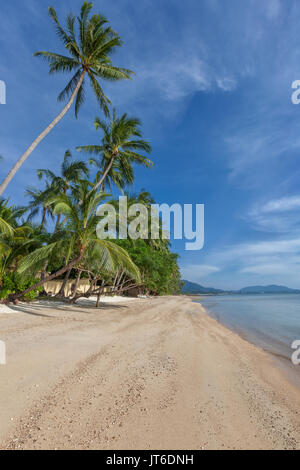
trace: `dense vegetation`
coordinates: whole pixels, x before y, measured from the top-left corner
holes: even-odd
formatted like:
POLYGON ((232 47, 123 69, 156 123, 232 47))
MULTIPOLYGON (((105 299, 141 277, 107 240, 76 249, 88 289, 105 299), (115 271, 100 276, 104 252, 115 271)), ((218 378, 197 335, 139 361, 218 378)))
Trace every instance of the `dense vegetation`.
POLYGON ((110 102, 99 85, 98 79, 115 80, 130 78, 132 71, 115 67, 109 58, 115 48, 121 46, 121 40, 101 15, 91 15, 92 4, 84 1, 79 18, 68 15, 65 30, 61 25, 53 8, 49 9, 50 16, 54 20, 58 35, 68 52, 68 56, 45 52, 37 53, 49 61, 50 73, 72 72, 73 76, 58 98, 62 99, 69 98, 68 103, 58 117, 29 148, 1 184, 0 195, 18 169, 38 144, 71 107, 74 101, 76 117, 84 99, 85 81, 88 77, 105 118, 95 117, 95 128, 100 138, 99 145, 80 145, 76 150, 84 155, 83 159, 74 158, 68 149, 63 156, 61 166, 56 172, 48 169, 39 169, 36 174, 43 183, 42 189, 27 187, 24 195, 28 198, 28 204, 23 207, 10 206, 8 200, 0 199, 0 302, 14 302, 19 299, 32 300, 41 294, 45 295, 44 286, 46 282, 56 279, 62 280, 58 296, 74 302, 81 296, 98 295, 98 300, 104 291, 127 293, 134 289, 140 293, 159 295, 177 293, 180 289, 180 275, 177 263, 177 255, 170 251, 169 242, 165 239, 160 221, 159 236, 157 240, 145 239, 142 233, 140 239, 119 240, 117 236, 119 229, 119 215, 114 239, 102 239, 97 236, 96 228, 100 218, 96 213, 99 206, 109 201, 118 210, 117 200, 112 198, 111 192, 113 188, 127 195, 128 207, 140 202, 149 208, 154 201, 150 194, 144 191, 137 195, 131 195, 124 190, 135 181, 134 166, 139 165, 149 168, 154 164, 147 156, 151 151, 150 143, 143 139, 140 119, 124 114, 119 116, 116 110, 110 110, 110 102), (81 278, 89 279, 89 290, 83 294, 79 290, 81 278), (67 294, 66 286, 70 279, 74 279, 72 292, 67 294))

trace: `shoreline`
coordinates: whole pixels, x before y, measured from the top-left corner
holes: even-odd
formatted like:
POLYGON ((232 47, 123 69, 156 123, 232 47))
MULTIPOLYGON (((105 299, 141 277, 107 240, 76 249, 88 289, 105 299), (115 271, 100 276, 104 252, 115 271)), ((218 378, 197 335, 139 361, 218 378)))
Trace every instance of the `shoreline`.
MULTIPOLYGON (((299 371, 299 366, 293 365, 290 358, 283 354, 273 351, 260 343, 259 338, 257 338, 257 341, 250 339, 244 331, 238 328, 231 327, 224 322, 222 322, 219 316, 215 315, 202 305, 201 299, 192 299, 192 301, 200 304, 204 310, 207 316, 215 320, 218 324, 227 329, 233 333, 237 335, 248 343, 254 346, 268 355, 273 361, 276 366, 282 371, 289 382, 293 385, 300 389, 300 374, 296 372, 299 371)), ((291 354, 293 352, 291 349, 291 354)))
POLYGON ((102 304, 102 308, 71 306, 63 308, 35 304, 22 306, 18 314, 0 314, 1 339, 7 342, 8 357, 7 366, 0 366, 0 449, 6 449, 200 449, 294 449, 300 446, 300 416, 297 411, 300 406, 299 390, 289 382, 267 353, 250 343, 209 316, 201 305, 184 296, 177 296, 102 304))

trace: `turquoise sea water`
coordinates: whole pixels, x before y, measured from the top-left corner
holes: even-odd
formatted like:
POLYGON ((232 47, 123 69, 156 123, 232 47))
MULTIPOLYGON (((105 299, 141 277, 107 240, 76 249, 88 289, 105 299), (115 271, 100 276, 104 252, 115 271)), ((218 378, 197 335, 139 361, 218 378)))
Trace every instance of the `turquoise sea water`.
POLYGON ((288 358, 290 358, 294 351, 291 347, 293 340, 300 340, 300 295, 288 294, 270 294, 268 295, 226 295, 201 297, 200 303, 202 304, 210 315, 226 326, 242 335, 244 338, 270 352, 288 358))

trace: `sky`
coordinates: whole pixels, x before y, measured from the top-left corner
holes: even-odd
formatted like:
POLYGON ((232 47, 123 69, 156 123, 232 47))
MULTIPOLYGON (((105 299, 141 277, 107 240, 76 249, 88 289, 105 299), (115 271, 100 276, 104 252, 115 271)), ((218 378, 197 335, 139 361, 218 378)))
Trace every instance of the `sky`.
MULTIPOLYGON (((130 191, 137 192, 143 188, 151 192, 158 203, 205 204, 205 245, 201 251, 185 251, 185 241, 172 241, 172 249, 180 255, 180 265, 183 278, 209 286, 231 289, 257 284, 280 284, 300 289, 300 106, 292 103, 292 82, 300 79, 300 2, 296 0, 248 0, 244 2, 237 0, 138 0, 94 0, 95 10, 105 15, 125 43, 112 58, 116 65, 132 69, 136 73, 133 81, 101 84, 119 113, 126 112, 140 118, 143 124, 143 135, 151 142, 153 149, 151 157, 155 164, 152 170, 137 168, 136 181, 130 191)), ((5 81, 7 90, 6 105, 0 105, 0 153, 4 159, 0 165, 1 181, 12 165, 61 108, 56 98, 69 77, 48 74, 47 64, 32 55, 37 49, 64 53, 47 13, 48 6, 54 5, 61 20, 70 11, 79 12, 81 0, 11 0, 1 3, 0 60, 0 80, 5 81)), ((25 187, 39 185, 35 169, 48 168, 57 171, 66 148, 76 154, 75 147, 99 142, 99 136, 93 128, 94 117, 102 114, 91 92, 76 121, 73 109, 38 147, 7 188, 5 195, 12 203, 23 204, 25 187)))

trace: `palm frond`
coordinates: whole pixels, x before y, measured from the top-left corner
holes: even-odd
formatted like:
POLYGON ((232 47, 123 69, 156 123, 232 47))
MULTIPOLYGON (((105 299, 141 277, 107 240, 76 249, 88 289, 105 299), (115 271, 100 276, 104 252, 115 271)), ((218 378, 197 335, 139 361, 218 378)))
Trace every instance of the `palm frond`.
POLYGON ((29 270, 33 270, 37 272, 39 268, 43 266, 45 260, 53 253, 57 246, 57 242, 41 247, 24 257, 19 264, 17 272, 20 274, 22 274, 29 270))

